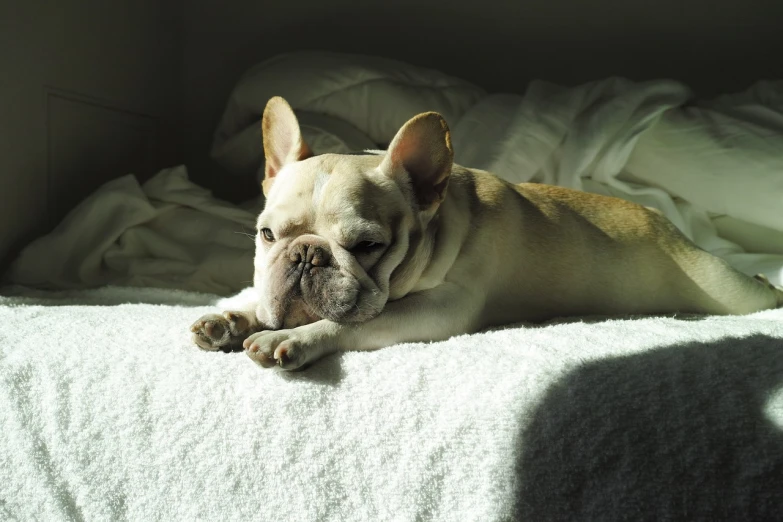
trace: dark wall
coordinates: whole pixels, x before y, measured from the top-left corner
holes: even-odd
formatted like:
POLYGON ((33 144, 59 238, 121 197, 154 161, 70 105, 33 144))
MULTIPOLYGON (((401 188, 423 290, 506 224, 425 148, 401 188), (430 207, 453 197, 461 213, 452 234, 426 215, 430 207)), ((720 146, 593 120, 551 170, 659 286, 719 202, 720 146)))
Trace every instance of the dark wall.
POLYGON ((56 2, 28 2, 0 1, 0 187, 0 270, 20 246, 55 225, 70 208, 106 180, 132 172, 145 177, 161 166, 181 162, 182 56, 182 6, 174 1, 148 0, 60 0, 56 2))

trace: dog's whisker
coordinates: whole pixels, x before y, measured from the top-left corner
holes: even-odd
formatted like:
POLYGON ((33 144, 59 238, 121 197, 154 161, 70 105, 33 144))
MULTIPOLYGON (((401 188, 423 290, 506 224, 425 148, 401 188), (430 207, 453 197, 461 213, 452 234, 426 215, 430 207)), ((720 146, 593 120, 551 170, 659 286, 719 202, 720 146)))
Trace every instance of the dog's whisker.
POLYGON ((254 241, 255 241, 255 235, 242 231, 234 231, 234 233, 246 236, 247 237, 254 241))

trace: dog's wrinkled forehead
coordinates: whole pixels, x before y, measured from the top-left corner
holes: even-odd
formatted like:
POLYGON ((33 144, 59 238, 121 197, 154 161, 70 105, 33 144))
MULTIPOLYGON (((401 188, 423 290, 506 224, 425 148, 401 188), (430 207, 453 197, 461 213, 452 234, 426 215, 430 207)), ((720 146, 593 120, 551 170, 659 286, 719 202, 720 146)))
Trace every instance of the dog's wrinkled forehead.
POLYGON ((311 230, 317 225, 335 224, 347 219, 356 220, 378 221, 382 219, 379 211, 389 191, 393 189, 393 184, 377 170, 383 157, 375 154, 361 155, 347 155, 325 154, 287 165, 280 171, 268 196, 266 207, 259 220, 273 220, 283 217, 311 230))

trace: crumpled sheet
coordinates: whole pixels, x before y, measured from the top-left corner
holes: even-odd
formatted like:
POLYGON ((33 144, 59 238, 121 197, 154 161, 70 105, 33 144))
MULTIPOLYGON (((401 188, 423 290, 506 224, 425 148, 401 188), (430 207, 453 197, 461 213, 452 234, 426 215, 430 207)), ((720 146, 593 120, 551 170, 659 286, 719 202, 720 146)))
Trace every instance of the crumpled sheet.
POLYGON ((26 247, 12 265, 6 276, 8 282, 34 288, 73 289, 106 285, 167 288, 226 295, 252 284, 255 222, 257 215, 257 206, 236 207, 212 197, 210 192, 189 181, 184 167, 180 166, 162 171, 141 186, 132 174, 108 182, 81 203, 50 233, 26 247))

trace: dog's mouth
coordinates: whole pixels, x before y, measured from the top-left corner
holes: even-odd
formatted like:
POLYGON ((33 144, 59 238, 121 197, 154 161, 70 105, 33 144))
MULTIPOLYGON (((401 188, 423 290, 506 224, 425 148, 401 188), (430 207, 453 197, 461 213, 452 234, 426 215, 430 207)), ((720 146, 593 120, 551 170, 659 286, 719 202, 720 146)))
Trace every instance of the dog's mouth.
POLYGON ((296 259, 284 259, 272 265, 268 282, 273 326, 288 329, 312 323, 323 319, 343 324, 364 322, 378 315, 386 302, 376 284, 368 277, 355 276, 340 269, 333 259, 327 264, 315 264, 302 262, 309 250, 304 255, 300 253, 296 259))
POLYGON ((367 291, 363 292, 357 292, 357 295, 350 306, 343 306, 337 309, 333 308, 325 312, 325 318, 337 323, 346 324, 353 324, 365 322, 374 318, 380 314, 384 307, 385 303, 385 299, 380 299, 377 291, 367 291))
POLYGON ((296 315, 299 317, 315 320, 325 319, 337 323, 345 323, 358 322, 362 320, 359 311, 357 298, 347 299, 340 299, 335 296, 324 295, 320 293, 318 297, 313 298, 306 293, 301 300, 301 309, 296 315))
POLYGON ((322 314, 317 313, 306 301, 300 294, 293 297, 285 298, 281 300, 275 299, 274 302, 277 306, 273 306, 275 318, 273 322, 278 327, 274 329, 289 329, 313 323, 325 318, 322 314))
POLYGON ((354 324, 367 321, 377 316, 382 310, 383 306, 373 305, 368 301, 379 301, 375 299, 364 299, 357 291, 356 298, 348 300, 309 299, 300 293, 283 298, 273 300, 274 318, 273 322, 276 329, 284 328, 288 329, 313 323, 323 319, 342 324, 354 324))

